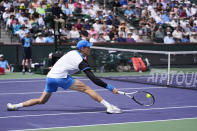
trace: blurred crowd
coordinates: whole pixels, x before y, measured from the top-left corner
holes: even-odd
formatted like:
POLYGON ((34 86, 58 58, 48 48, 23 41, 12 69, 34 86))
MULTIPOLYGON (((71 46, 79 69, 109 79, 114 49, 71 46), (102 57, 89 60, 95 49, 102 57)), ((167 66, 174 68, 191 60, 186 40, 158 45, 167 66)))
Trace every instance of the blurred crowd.
POLYGON ((54 43, 55 41, 68 42, 78 41, 84 39, 94 42, 150 42, 170 44, 177 43, 188 43, 197 42, 197 6, 188 0, 118 0, 106 1, 102 5, 99 1, 91 0, 13 0, 15 1, 7 0, 0 0, 0 15, 6 26, 6 30, 11 32, 21 40, 25 35, 25 34, 30 32, 34 42, 37 43, 54 43))
POLYGON ((176 43, 188 43, 197 42, 197 8, 196 4, 188 0, 129 0, 120 0, 125 2, 121 10, 124 14, 124 16, 127 21, 132 23, 137 22, 138 29, 138 36, 142 35, 142 41, 145 41, 150 40, 159 43, 171 44, 176 43))

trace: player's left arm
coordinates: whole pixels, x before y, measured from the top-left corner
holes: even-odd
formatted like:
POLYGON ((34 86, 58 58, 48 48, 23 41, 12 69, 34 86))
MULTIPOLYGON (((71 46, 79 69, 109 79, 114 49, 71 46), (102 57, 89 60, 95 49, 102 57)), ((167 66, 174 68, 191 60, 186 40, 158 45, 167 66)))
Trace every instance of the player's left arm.
POLYGON ((90 70, 90 66, 84 61, 80 63, 79 68, 80 69, 86 74, 89 79, 97 85, 105 88, 108 89, 108 90, 114 92, 112 93, 117 93, 117 89, 113 86, 109 84, 106 83, 99 78, 95 76, 93 72, 90 70))

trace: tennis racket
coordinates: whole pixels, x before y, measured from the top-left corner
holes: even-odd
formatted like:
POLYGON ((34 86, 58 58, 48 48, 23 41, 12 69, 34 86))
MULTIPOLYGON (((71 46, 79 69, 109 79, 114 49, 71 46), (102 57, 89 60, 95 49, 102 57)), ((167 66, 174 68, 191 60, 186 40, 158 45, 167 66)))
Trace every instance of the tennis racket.
POLYGON ((130 98, 136 102, 138 104, 144 106, 151 106, 155 103, 155 99, 153 95, 151 93, 144 91, 137 91, 128 93, 120 91, 118 91, 118 94, 124 95, 130 98))

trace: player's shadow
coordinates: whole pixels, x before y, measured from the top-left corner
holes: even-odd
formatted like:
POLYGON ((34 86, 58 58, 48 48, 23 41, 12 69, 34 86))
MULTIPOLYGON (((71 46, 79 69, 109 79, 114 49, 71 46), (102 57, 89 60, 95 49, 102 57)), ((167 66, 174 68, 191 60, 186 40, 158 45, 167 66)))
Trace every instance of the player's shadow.
POLYGON ((79 106, 76 108, 77 107, 69 108, 60 108, 62 107, 58 108, 44 108, 28 109, 21 109, 16 111, 21 111, 36 112, 57 112, 72 113, 78 113, 93 112, 99 112, 106 111, 106 108, 102 107, 83 107, 79 106))

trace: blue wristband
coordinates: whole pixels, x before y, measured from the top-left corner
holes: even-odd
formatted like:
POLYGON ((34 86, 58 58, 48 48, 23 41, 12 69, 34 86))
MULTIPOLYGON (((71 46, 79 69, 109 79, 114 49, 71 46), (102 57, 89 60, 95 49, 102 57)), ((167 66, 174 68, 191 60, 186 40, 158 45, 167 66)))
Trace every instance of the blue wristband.
POLYGON ((110 84, 109 85, 108 83, 106 88, 110 91, 114 91, 113 90, 115 87, 110 84))

